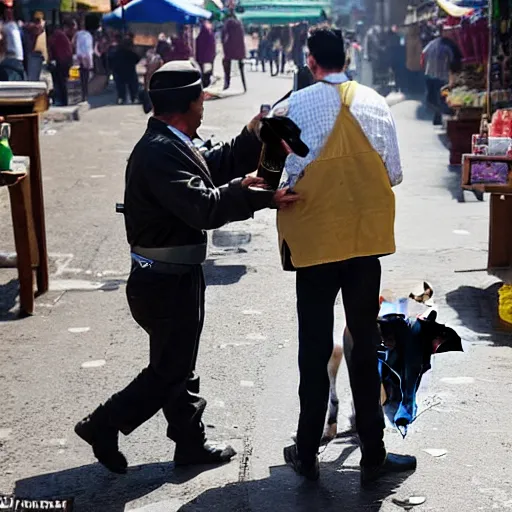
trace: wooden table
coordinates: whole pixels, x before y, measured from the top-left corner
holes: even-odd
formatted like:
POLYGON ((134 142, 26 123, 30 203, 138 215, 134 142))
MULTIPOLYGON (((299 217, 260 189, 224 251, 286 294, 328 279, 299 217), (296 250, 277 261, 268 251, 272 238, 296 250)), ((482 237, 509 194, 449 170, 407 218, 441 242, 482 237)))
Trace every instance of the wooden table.
POLYGON ((37 276, 37 294, 42 293, 48 289, 48 278, 47 265, 42 264, 39 248, 38 237, 34 222, 33 203, 31 195, 31 180, 30 161, 29 157, 14 157, 13 170, 23 170, 27 171, 27 176, 16 185, 8 187, 10 199, 12 220, 16 252, 16 264, 18 271, 18 275, 20 291, 20 309, 22 314, 31 315, 34 310, 34 269, 37 276))
POLYGON ((20 83, 18 93, 16 82, 1 83, 0 114, 11 127, 11 136, 9 142, 14 154, 23 158, 15 158, 15 165, 27 165, 28 176, 19 183, 9 188, 17 257, 17 264, 20 283, 20 293, 21 313, 32 314, 34 310, 34 270, 36 274, 37 295, 45 293, 49 286, 49 278, 41 163, 39 137, 39 113, 48 109, 48 97, 45 89, 40 90, 40 84, 20 83))
POLYGON ((447 120, 446 130, 448 138, 450 142, 450 165, 460 165, 461 163, 463 154, 471 153, 472 149, 472 135, 478 133, 480 129, 480 119, 454 119, 456 118, 447 120))
POLYGON ((462 162, 462 180, 461 185, 463 189, 490 193, 489 243, 488 254, 488 270, 493 271, 505 271, 512 268, 512 159, 505 156, 495 156, 464 154, 462 162), (509 164, 509 184, 471 184, 471 176, 470 167, 472 163, 480 161, 502 162, 509 164))

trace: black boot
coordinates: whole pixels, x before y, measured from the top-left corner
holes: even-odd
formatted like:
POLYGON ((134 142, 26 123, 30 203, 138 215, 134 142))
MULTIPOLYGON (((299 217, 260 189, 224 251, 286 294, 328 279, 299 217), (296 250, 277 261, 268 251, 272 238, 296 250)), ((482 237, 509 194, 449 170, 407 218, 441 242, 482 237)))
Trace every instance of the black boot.
POLYGON ((311 464, 306 464, 298 458, 297 445, 290 445, 292 446, 285 447, 283 452, 284 456, 285 462, 291 466, 298 475, 303 476, 307 479, 313 481, 317 481, 319 478, 319 463, 317 455, 311 464))
POLYGON ((247 92, 247 88, 245 74, 244 66, 244 62, 245 61, 241 60, 239 62, 239 69, 244 92, 247 92))
POLYGON ((75 425, 75 433, 92 447, 94 455, 102 465, 112 472, 120 474, 126 474, 128 464, 124 455, 119 451, 118 442, 118 429, 109 425, 106 414, 104 410, 104 406, 100 406, 91 414, 75 425))
POLYGON ((407 472, 416 470, 417 462, 415 457, 404 455, 399 455, 388 453, 382 463, 376 466, 361 466, 361 483, 362 487, 367 487, 382 477, 392 473, 396 473, 407 472))
POLYGON ((237 453, 230 445, 212 445, 205 441, 198 443, 194 443, 182 441, 177 443, 174 456, 174 462, 176 466, 198 465, 207 464, 221 464, 229 462, 237 453))

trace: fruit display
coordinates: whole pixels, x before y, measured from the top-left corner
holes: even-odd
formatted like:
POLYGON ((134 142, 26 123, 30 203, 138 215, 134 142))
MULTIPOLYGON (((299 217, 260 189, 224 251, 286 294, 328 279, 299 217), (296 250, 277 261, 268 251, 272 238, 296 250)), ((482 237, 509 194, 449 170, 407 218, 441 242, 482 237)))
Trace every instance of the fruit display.
POLYGON ((442 93, 448 106, 451 108, 466 108, 470 107, 475 108, 481 108, 485 107, 487 94, 484 90, 472 89, 466 86, 460 86, 451 89, 445 88, 442 93))
POLYGON ((485 90, 487 81, 485 66, 479 65, 465 65, 460 72, 451 76, 450 83, 451 88, 464 86, 470 89, 485 90))
POLYGON ((496 111, 493 115, 492 120, 490 127, 489 133, 491 137, 508 138, 512 138, 512 109, 501 109, 496 111))

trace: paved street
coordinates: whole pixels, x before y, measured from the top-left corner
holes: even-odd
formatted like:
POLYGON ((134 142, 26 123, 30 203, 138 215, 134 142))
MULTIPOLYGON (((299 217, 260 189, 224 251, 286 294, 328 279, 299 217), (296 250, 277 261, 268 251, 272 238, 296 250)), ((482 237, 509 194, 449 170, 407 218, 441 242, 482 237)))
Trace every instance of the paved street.
MULTIPOLYGON (((124 294, 129 258, 122 217, 114 213, 115 202, 122 200, 124 168, 130 150, 144 129, 146 118, 138 106, 92 108, 79 122, 45 125, 42 144, 47 229, 53 290, 37 299, 35 316, 20 320, 15 317, 16 272, 0 268, 0 386, 3 410, 0 421, 0 492, 13 492, 22 497, 75 497, 76 512, 191 512, 394 511, 393 497, 424 496, 427 501, 416 510, 442 512, 504 511, 512 508, 512 337, 494 330, 496 279, 483 272, 487 258, 488 201, 480 203, 468 192, 465 203, 457 202, 459 175, 447 169, 448 153, 438 132, 423 117, 418 103, 407 100, 394 106, 403 157, 405 181, 397 190, 397 254, 384 259, 383 287, 406 296, 423 279, 433 285, 440 321, 456 328, 464 340, 465 353, 438 355, 421 392, 423 411, 405 440, 390 428, 385 437, 390 450, 418 455, 418 472, 403 481, 384 482, 372 493, 359 490, 358 448, 340 438, 322 453, 321 479, 318 485, 304 483, 283 463, 282 452, 296 426, 298 410, 294 275, 280 271, 273 211, 256 213, 255 219, 213 231, 207 264, 207 315, 199 361, 203 393, 209 403, 205 418, 210 439, 231 441, 239 453, 230 465, 204 471, 175 469, 171 463, 174 445, 165 438, 165 422, 161 413, 120 443, 131 465, 127 476, 113 476, 96 463, 89 448, 73 434, 73 425, 100 402, 129 382, 147 362, 147 337, 130 317, 124 294), (447 455, 435 458, 425 450, 444 449, 447 455)), ((249 93, 207 103, 202 134, 226 141, 259 110, 260 104, 275 101, 291 87, 291 79, 248 72, 249 93)), ((7 190, 0 188, 1 251, 13 251, 7 190)), ((338 389, 342 405, 341 430, 351 409, 348 382, 344 363, 338 389)), ((343 323, 341 304, 336 330, 339 336, 343 323)))

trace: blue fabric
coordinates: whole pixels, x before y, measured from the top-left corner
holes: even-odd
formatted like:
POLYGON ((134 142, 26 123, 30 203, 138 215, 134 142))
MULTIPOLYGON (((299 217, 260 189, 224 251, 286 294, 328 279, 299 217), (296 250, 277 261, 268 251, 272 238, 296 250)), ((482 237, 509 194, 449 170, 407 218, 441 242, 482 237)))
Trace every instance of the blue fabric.
POLYGON ((418 410, 416 396, 422 377, 431 367, 431 356, 436 353, 452 351, 462 351, 461 339, 453 330, 435 322, 436 314, 426 319, 410 319, 398 314, 390 314, 380 318, 379 321, 383 342, 378 352, 381 380, 387 395, 387 400, 383 407, 386 417, 401 433, 404 438, 407 433, 408 426, 416 419, 418 410))
POLYGON ((451 2, 452 3, 460 7, 475 8, 480 8, 487 7, 488 3, 488 0, 450 0, 451 2))
POLYGON ((188 145, 192 144, 192 141, 189 136, 185 134, 178 129, 173 126, 169 125, 168 126, 169 130, 173 132, 180 140, 188 145))
MULTIPOLYGON (((212 16, 210 12, 184 0, 134 0, 124 7, 124 18, 127 23, 162 23, 173 22, 183 24, 197 24, 200 19, 208 19, 212 16)), ((103 17, 103 22, 108 25, 118 25, 122 24, 123 14, 122 8, 120 7, 103 17)))
POLYGON ((135 253, 131 253, 131 257, 133 261, 134 262, 138 264, 141 268, 151 268, 154 262, 153 260, 146 258, 143 257, 135 253))

